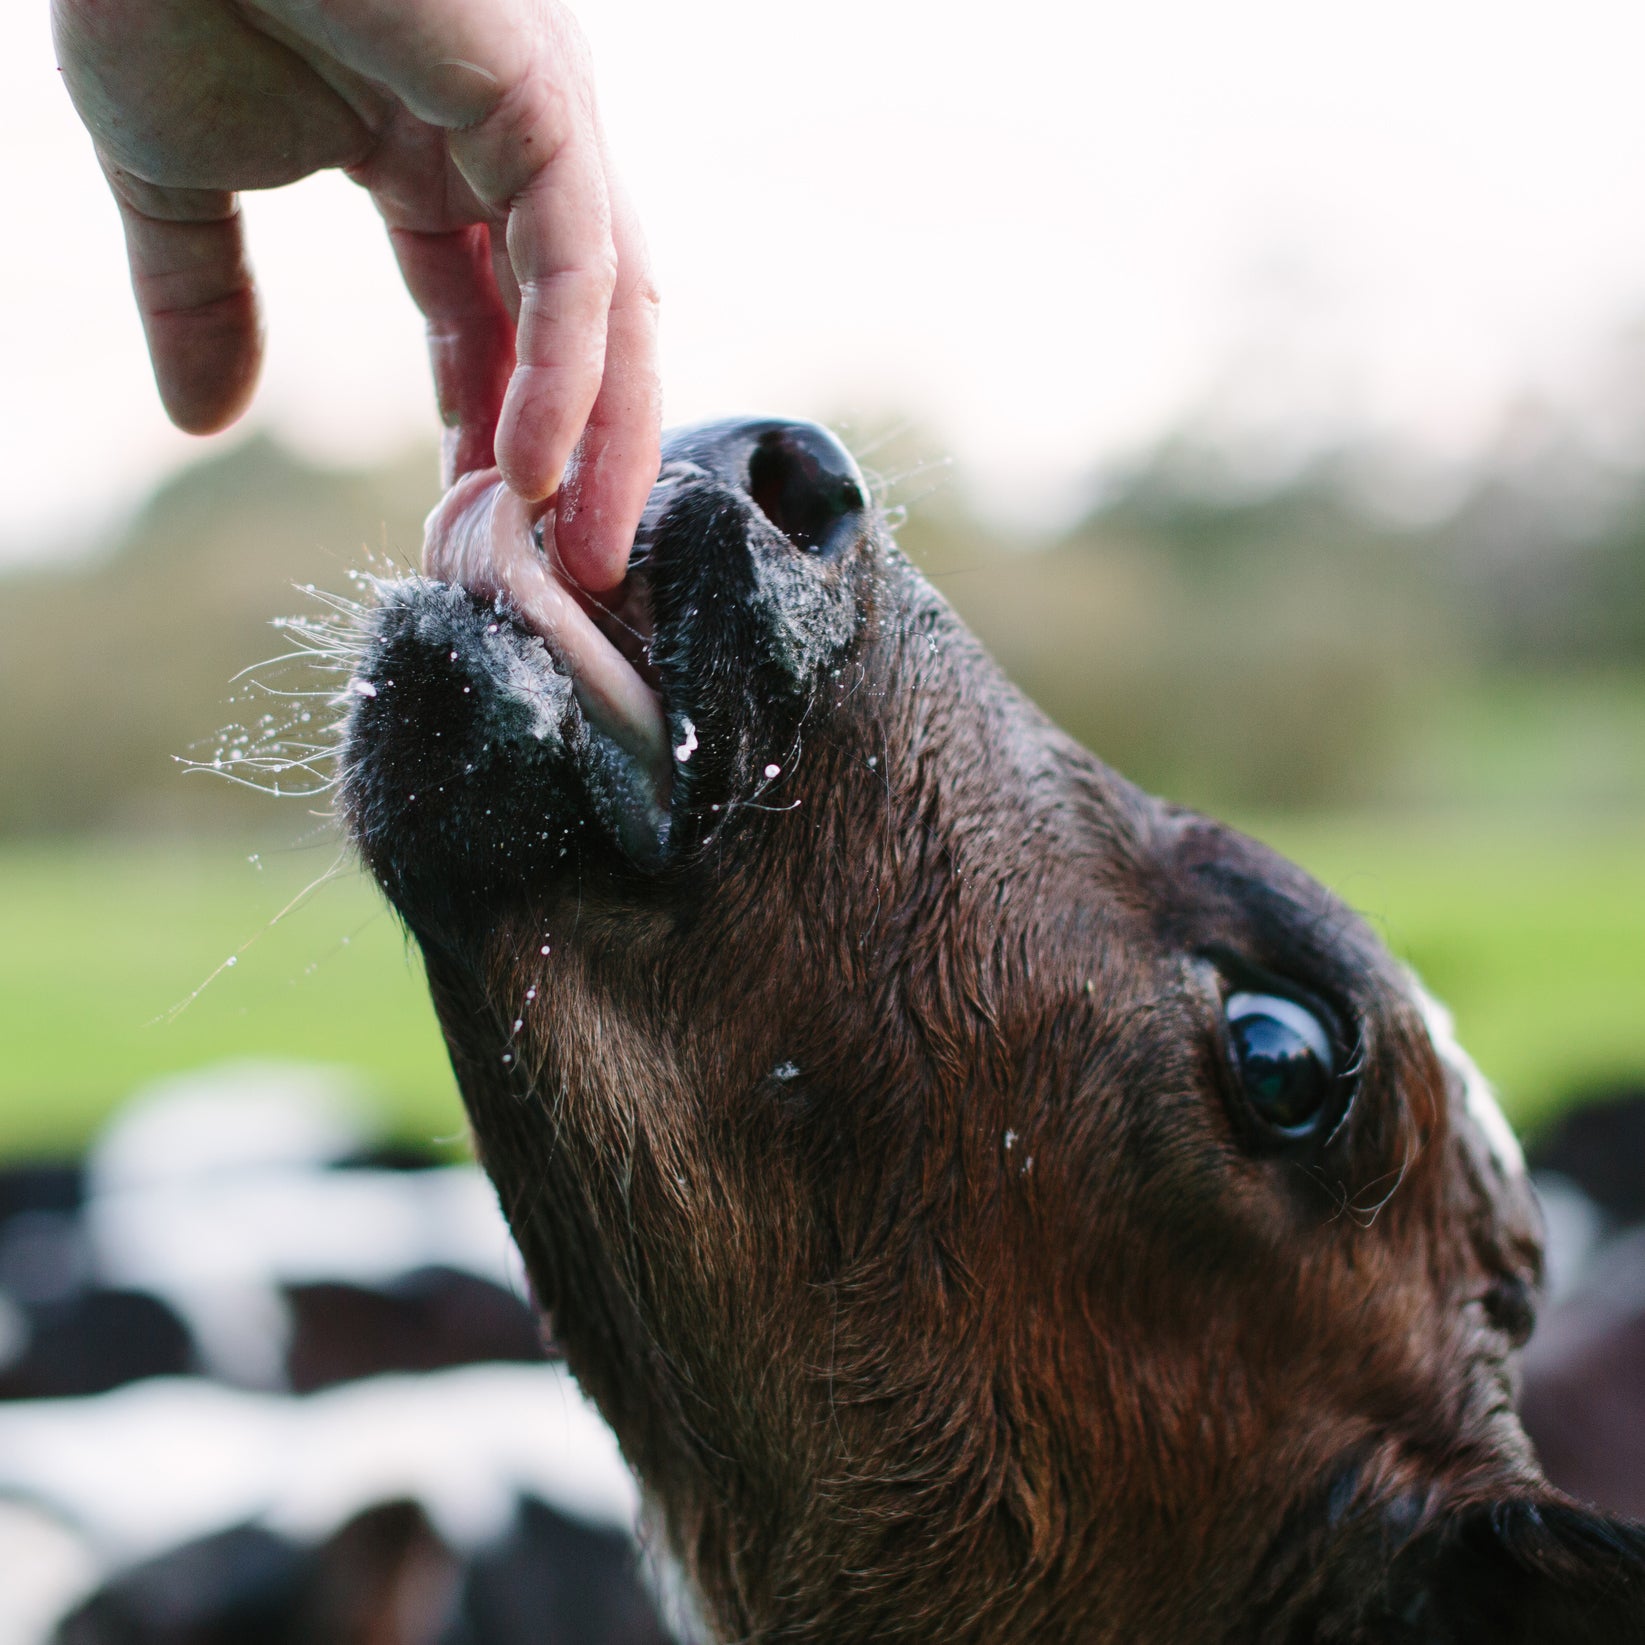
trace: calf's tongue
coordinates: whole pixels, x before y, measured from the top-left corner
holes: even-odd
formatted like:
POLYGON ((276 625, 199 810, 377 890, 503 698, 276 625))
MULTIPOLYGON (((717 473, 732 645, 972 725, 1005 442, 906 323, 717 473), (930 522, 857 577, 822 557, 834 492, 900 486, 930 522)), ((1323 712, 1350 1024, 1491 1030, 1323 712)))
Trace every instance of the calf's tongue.
POLYGON ((579 705, 590 725, 624 750, 650 776, 659 796, 666 796, 671 770, 667 724, 655 692, 590 619, 549 554, 537 546, 528 505, 504 484, 495 469, 467 475, 448 491, 426 521, 422 568, 428 577, 457 584, 488 601, 504 595, 570 676, 579 705))

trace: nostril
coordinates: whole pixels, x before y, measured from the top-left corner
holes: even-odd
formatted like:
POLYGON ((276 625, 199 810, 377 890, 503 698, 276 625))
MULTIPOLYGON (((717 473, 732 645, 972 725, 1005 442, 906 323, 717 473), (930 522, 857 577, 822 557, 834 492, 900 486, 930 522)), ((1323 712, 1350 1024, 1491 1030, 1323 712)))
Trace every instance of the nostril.
POLYGON ((856 533, 868 505, 856 467, 842 447, 822 430, 795 423, 771 428, 760 436, 749 458, 747 478, 748 492, 765 517, 799 549, 824 556, 841 551, 856 533))

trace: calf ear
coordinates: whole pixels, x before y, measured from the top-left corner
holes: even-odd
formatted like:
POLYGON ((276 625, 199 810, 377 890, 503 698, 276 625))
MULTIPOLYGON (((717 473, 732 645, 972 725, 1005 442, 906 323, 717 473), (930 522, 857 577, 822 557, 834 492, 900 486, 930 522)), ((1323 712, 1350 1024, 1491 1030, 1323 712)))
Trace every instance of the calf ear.
POLYGON ((1582 1641, 1582 1645, 1636 1645, 1645 1640, 1645 1523, 1611 1518, 1556 1496, 1505 1499, 1452 1512, 1426 1525, 1394 1558, 1383 1607, 1390 1629, 1367 1636, 1412 1645, 1524 1645, 1582 1641))

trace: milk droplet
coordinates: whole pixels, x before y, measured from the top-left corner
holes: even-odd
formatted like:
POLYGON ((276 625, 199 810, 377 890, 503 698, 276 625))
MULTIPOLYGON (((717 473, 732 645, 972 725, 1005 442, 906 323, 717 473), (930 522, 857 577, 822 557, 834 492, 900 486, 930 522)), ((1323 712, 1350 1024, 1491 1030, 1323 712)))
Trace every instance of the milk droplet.
POLYGON ((764 769, 764 775, 767 780, 775 779, 780 773, 781 767, 774 763, 766 765, 764 769))
POLYGON ((550 954, 551 950, 550 945, 545 944, 541 946, 540 951, 541 955, 546 956, 550 954))
POLYGON ((229 967, 236 965, 238 956, 230 955, 225 962, 225 965, 229 967))
POLYGON ((366 698, 374 698, 377 694, 377 689, 372 683, 366 680, 357 678, 351 681, 351 689, 357 694, 366 698))
POLYGON ((785 1061, 772 1070, 771 1078, 784 1082, 791 1081, 799 1075, 800 1069, 793 1061, 785 1061))

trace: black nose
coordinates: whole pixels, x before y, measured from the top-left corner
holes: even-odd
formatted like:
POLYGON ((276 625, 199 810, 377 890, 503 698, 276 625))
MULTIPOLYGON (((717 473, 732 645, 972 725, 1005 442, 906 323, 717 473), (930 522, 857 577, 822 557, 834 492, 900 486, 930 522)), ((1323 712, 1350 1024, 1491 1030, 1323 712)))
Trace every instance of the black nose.
POLYGON ((663 461, 688 461, 745 492, 770 522, 800 551, 826 556, 840 551, 859 534, 868 511, 867 488, 852 457, 830 431, 811 423, 767 419, 722 421, 674 431, 664 439, 663 461))

